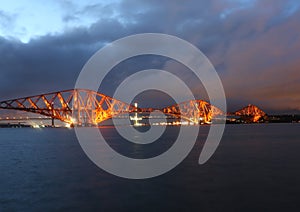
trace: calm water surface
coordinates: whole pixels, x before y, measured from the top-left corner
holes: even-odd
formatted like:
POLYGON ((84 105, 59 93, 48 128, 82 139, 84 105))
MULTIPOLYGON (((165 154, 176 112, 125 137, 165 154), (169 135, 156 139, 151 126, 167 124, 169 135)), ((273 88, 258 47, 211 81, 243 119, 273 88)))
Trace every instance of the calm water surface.
MULTIPOLYGON (((66 129, 9 129, 0 129, 0 211, 168 211, 300 211, 300 124, 262 124, 260 125, 227 125, 224 136, 216 152, 208 162, 201 166, 197 164, 198 158, 205 139, 208 126, 201 127, 201 133, 195 146, 189 155, 181 164, 171 171, 161 176, 145 180, 132 180, 124 179, 111 175, 100 169, 89 160, 82 150, 76 138, 74 130, 66 129)), ((106 128, 100 129, 113 148, 125 155, 138 158, 152 157, 166 151, 172 144, 171 140, 178 134, 178 127, 169 127, 161 139, 145 148, 125 141, 119 137, 114 128, 106 128)))

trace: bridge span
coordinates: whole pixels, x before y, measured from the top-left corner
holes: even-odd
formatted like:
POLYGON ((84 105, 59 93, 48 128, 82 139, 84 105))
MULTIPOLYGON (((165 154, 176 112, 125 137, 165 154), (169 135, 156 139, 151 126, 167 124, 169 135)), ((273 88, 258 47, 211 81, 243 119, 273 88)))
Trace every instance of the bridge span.
POLYGON ((153 112, 154 110, 158 110, 166 114, 192 122, 197 124, 201 121, 205 123, 211 123, 215 118, 222 117, 226 115, 223 111, 203 100, 192 100, 173 105, 168 107, 156 109, 152 108, 139 108, 135 106, 115 99, 106 95, 91 90, 83 89, 72 89, 68 90, 60 91, 13 99, 2 101, 0 103, 0 109, 17 110, 40 114, 55 119, 59 120, 72 125, 80 126, 85 125, 83 126, 97 125, 106 120, 123 113, 142 112, 153 112))

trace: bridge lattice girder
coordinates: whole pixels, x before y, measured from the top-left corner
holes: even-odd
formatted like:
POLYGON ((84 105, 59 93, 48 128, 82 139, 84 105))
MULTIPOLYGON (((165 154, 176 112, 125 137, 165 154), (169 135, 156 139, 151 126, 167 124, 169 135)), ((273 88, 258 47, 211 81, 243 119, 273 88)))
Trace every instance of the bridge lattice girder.
MULTIPOLYGON (((96 125, 101 122, 111 118, 121 113, 140 112, 151 112, 155 110, 152 108, 138 108, 100 93, 91 90, 81 89, 71 89, 73 90, 68 90, 32 96, 4 101, 0 102, 0 108, 18 110, 36 113, 57 119, 67 123, 78 125, 96 125)), ((201 119, 206 123, 211 122, 213 118, 225 115, 221 110, 205 101, 201 100, 191 100, 168 107, 159 110, 167 114, 173 115, 173 116, 182 118, 198 124, 201 119)))
POLYGON ((252 117, 252 121, 254 122, 258 122, 260 118, 265 116, 266 114, 266 113, 256 106, 254 105, 249 104, 249 105, 245 107, 240 110, 235 112, 235 115, 240 116, 247 116, 252 117))
POLYGON ((72 108, 70 107, 70 103, 72 100, 73 95, 73 90, 68 90, 66 91, 49 93, 40 95, 8 100, 0 102, 0 108, 5 109, 9 109, 18 110, 36 113, 51 117, 70 123, 72 115, 72 108))
POLYGON ((223 116, 225 115, 223 111, 207 102, 202 100, 191 100, 182 103, 167 107, 162 109, 162 112, 180 117, 195 123, 199 123, 200 120, 202 120, 206 123, 210 123, 212 120, 218 116, 223 116))
POLYGON ((78 124, 86 123, 90 123, 95 125, 101 122, 111 118, 121 113, 128 113, 134 110, 136 108, 131 105, 102 94, 89 90, 78 90, 74 93, 73 108, 73 116, 77 121, 78 124))
POLYGON ((95 125, 120 113, 126 112, 130 112, 134 107, 130 105, 114 99, 110 97, 94 91, 82 89, 74 89, 72 90, 68 90, 44 94, 22 98, 8 100, 0 102, 0 108, 18 110, 36 113, 51 117, 67 123, 80 125, 87 124, 95 125))

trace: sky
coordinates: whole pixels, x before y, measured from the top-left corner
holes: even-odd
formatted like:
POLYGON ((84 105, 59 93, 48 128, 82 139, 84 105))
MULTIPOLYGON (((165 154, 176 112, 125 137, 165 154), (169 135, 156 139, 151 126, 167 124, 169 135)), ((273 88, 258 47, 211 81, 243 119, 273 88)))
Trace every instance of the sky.
MULTIPOLYGON (((0 1, 0 100, 8 99, 73 88, 79 73, 86 62, 96 51, 111 42, 122 37, 139 33, 164 33, 177 36, 197 46, 209 59, 214 66, 219 75, 224 87, 229 111, 235 111, 250 103, 257 105, 268 113, 300 113, 300 2, 296 0, 189 0, 185 1, 173 0, 110 0, 104 1, 88 0, 82 1, 60 0, 34 0, 28 1, 22 0, 0 1)), ((192 75, 185 75, 185 67, 173 60, 153 56, 145 57, 141 56, 121 63, 106 78, 106 86, 100 87, 101 92, 108 95, 112 95, 115 88, 129 75, 139 70, 151 68, 160 68, 176 74, 185 80, 199 97, 205 99, 206 95, 203 87, 196 81, 192 75)), ((157 102, 163 102, 163 97, 156 94, 157 102)), ((150 98, 151 94, 144 94, 150 98)))

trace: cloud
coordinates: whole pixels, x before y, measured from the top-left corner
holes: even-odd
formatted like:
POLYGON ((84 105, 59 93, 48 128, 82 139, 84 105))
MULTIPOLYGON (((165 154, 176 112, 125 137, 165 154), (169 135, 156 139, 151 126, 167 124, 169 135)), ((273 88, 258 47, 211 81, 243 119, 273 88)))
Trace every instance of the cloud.
MULTIPOLYGON (((90 56, 105 44, 122 37, 136 33, 157 32, 175 35, 188 41, 195 45, 206 54, 216 68, 224 85, 229 104, 229 110, 238 109, 248 103, 253 103, 268 111, 283 110, 299 110, 300 101, 299 97, 300 85, 299 59, 300 55, 300 31, 299 27, 300 11, 295 1, 241 1, 203 1, 193 0, 182 3, 182 1, 163 1, 128 0, 117 3, 103 5, 99 4, 80 6, 72 4, 68 1, 62 1, 64 12, 63 20, 67 23, 92 17, 93 24, 68 27, 62 32, 38 37, 25 44, 13 39, 0 38, 0 68, 1 72, 0 85, 0 95, 2 99, 31 95, 45 92, 72 88, 81 69, 90 56)), ((195 81, 191 75, 184 75, 186 68, 172 60, 150 57, 141 57, 120 64, 107 78, 105 82, 111 85, 102 90, 110 95, 119 83, 130 74, 142 69, 155 68, 163 68, 181 77, 190 84, 199 97, 206 95, 198 81, 195 81)), ((0 17, 7 17, 4 13, 0 12, 0 17)), ((1 18, 1 24, 5 23, 5 18, 1 18)))
POLYGON ((12 30, 14 25, 14 23, 16 19, 17 15, 15 14, 8 13, 4 11, 0 10, 0 35, 5 31, 10 30, 12 30), (2 30, 2 33, 1 32, 2 30))
MULTIPOLYGON (((234 98, 246 99, 249 102, 259 102, 264 101, 264 106, 268 109, 275 109, 282 110, 285 108, 299 109, 299 98, 295 102, 295 97, 299 96, 300 84, 298 83, 300 79, 299 71, 300 65, 297 58, 300 58, 300 31, 297 27, 300 16, 300 12, 296 12, 293 16, 283 18, 278 22, 278 16, 271 15, 267 18, 251 18, 242 22, 247 26, 251 26, 248 32, 246 38, 242 37, 236 38, 228 48, 223 61, 226 65, 226 71, 222 76, 228 96, 234 98), (278 99, 280 95, 285 101, 278 99), (257 23, 260 20, 260 24, 254 24, 253 22, 257 23), (262 29, 261 25, 265 26, 262 29), (250 34, 250 29, 253 31, 250 34), (271 22, 273 25, 270 27, 271 22)), ((237 32, 245 32, 245 29, 237 28, 237 32)))

